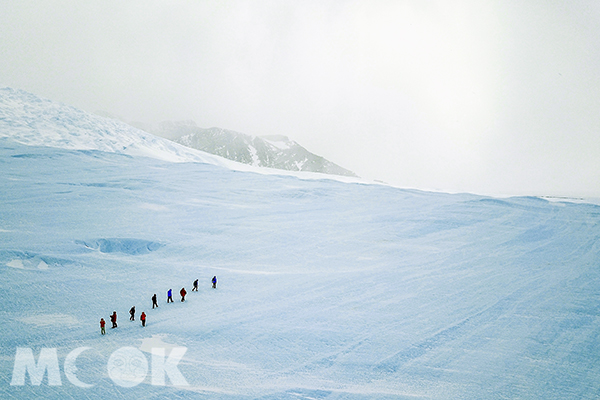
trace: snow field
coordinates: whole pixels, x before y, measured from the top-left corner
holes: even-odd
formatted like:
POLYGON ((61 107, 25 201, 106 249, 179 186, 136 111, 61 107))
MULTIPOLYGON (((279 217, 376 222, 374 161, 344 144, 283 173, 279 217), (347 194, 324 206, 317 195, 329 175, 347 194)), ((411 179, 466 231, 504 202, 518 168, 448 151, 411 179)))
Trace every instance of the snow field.
MULTIPOLYGON (((600 395, 600 287, 598 206, 527 198, 496 199, 464 194, 429 193, 374 185, 241 172, 202 162, 175 163, 118 152, 50 147, 56 142, 25 145, 4 130, 0 142, 0 378, 1 398, 343 399, 496 399, 500 398, 593 399, 600 395), (121 347, 136 347, 147 355, 153 346, 188 348, 178 368, 191 386, 152 386, 150 377, 134 388, 119 387, 107 375, 109 355, 121 347), (40 385, 10 386, 16 347, 32 348, 36 357, 42 347, 57 349, 61 367, 68 352, 82 346, 91 347, 77 359, 77 378, 95 386, 80 389, 62 376, 61 386, 40 385), (109 315, 117 310, 119 328, 110 330, 109 315), (99 318, 107 320, 107 335, 100 336, 99 318), (175 304, 166 304, 166 290, 173 288, 175 304), (128 309, 136 305, 136 322, 128 321, 128 309), (185 304, 178 300, 181 286, 188 291, 185 304), (140 327, 139 313, 148 314, 147 327, 140 327), (158 295, 159 308, 152 311, 151 294, 158 295), (218 290, 209 288, 213 274, 219 278, 218 290), (200 279, 200 292, 190 292, 194 279, 200 279)), ((84 140, 96 144, 87 132, 84 140)))

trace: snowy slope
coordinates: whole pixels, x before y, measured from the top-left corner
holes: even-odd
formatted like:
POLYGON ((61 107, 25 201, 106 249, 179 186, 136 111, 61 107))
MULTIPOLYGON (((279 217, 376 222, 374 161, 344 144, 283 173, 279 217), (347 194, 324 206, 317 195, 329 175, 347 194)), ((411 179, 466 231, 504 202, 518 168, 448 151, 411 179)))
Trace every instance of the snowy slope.
POLYGON ((165 139, 157 137, 118 121, 97 116, 72 107, 41 98, 25 91, 2 87, 0 91, 0 136, 9 137, 22 144, 48 146, 69 149, 95 150, 145 156, 176 162, 203 162, 219 165, 233 166, 234 164, 221 158, 198 151, 194 151, 165 139))
MULTIPOLYGON (((47 130, 36 138, 38 146, 23 144, 5 134, 0 136, 0 376, 0 398, 289 399, 502 399, 595 399, 600 395, 600 323, 599 206, 549 201, 536 198, 501 199, 404 190, 383 186, 240 172, 205 162, 178 163, 114 152, 74 148, 70 142, 59 148, 51 124, 45 121, 47 130), (150 376, 132 389, 116 385, 107 374, 109 355, 125 346, 140 349, 150 362, 150 347, 188 348, 178 367, 190 386, 153 385, 150 376), (46 376, 40 385, 10 386, 17 347, 31 348, 37 358, 41 348, 56 348, 61 367, 61 386, 50 386, 46 376), (77 358, 77 378, 93 387, 83 388, 71 384, 62 367, 67 354, 82 345, 90 348, 77 358), (116 310, 120 326, 101 337, 98 322, 116 310), (185 285, 189 301, 165 304, 165 292, 171 287, 176 294, 185 285), (148 314, 148 326, 128 321, 127 312, 132 305, 148 314), (200 292, 190 293, 192 280, 200 278, 200 292), (157 292, 160 308, 152 310, 150 297, 157 292), (219 276, 218 290, 209 288, 212 275, 219 276)), ((75 114, 68 113, 69 124, 86 123, 75 121, 75 114)))

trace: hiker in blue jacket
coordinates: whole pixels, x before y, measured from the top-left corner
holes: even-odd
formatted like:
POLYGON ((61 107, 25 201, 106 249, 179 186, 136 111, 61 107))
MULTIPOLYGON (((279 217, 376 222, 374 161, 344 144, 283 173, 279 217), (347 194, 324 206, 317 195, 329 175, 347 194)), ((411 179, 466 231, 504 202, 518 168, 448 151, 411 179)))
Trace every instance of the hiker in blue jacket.
POLYGON ((169 289, 167 293, 167 303, 172 302, 173 302, 172 295, 172 289, 169 289))

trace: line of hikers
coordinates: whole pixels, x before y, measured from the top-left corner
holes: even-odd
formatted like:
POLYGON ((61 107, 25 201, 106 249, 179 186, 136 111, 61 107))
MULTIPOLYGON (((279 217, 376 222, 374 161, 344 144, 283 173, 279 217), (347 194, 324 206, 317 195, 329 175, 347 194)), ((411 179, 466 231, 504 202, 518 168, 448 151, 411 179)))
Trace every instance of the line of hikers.
MULTIPOLYGON (((110 319, 112 324, 112 328, 117 328, 117 315, 116 311, 113 311, 113 314, 110 315, 110 319)), ((103 335, 106 333, 105 328, 106 322, 102 317, 100 321, 101 334, 103 335)), ((142 327, 145 327, 147 315, 143 311, 140 316, 142 327)), ((135 305, 129 311, 130 317, 130 321, 135 321, 135 305)), ((181 302, 185 302, 185 297, 187 293, 184 287, 180 290, 181 302)), ((174 302, 172 298, 172 289, 167 290, 167 303, 174 302)), ((152 303, 153 301, 152 309, 158 307, 157 299, 157 295, 155 293, 152 297, 152 303)), ((217 277, 215 276, 211 279, 212 284, 212 288, 216 290, 217 282, 217 277)), ((192 291, 198 291, 198 278, 193 283, 192 291)))

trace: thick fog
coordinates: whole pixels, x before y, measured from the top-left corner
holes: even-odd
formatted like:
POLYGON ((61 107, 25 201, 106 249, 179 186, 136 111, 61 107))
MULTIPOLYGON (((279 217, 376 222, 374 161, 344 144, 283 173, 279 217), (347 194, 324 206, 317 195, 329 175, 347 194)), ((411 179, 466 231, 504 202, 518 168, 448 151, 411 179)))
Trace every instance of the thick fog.
POLYGON ((366 178, 382 180, 398 186, 458 192, 600 197, 600 46, 600 6, 594 1, 547 2, 458 1, 454 2, 388 1, 110 1, 96 2, 64 1, 42 2, 24 0, 0 3, 0 86, 9 86, 92 111, 106 111, 129 121, 156 123, 163 120, 195 120, 200 127, 217 126, 253 135, 285 134, 310 150, 366 178))

